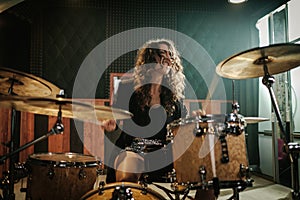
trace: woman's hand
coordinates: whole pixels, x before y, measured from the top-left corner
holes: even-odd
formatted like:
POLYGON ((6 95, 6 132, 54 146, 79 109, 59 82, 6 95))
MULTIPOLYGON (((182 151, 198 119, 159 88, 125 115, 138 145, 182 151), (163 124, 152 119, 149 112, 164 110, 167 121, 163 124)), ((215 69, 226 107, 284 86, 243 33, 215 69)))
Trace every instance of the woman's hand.
POLYGON ((105 120, 101 121, 102 125, 101 126, 105 131, 110 132, 114 131, 116 128, 116 121, 112 119, 107 119, 109 120, 105 120))
POLYGON ((193 117, 200 116, 205 116, 206 114, 205 110, 197 109, 199 110, 196 110, 192 111, 192 115, 193 117))

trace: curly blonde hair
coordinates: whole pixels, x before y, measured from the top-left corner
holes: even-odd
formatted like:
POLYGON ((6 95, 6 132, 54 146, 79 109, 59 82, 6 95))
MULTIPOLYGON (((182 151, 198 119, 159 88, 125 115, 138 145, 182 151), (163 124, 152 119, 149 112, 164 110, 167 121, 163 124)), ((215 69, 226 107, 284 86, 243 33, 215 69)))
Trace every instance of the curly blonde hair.
POLYGON ((151 100, 150 91, 151 85, 147 84, 151 78, 147 72, 149 68, 148 64, 156 62, 154 57, 155 55, 155 51, 158 50, 160 44, 164 44, 168 46, 172 59, 172 63, 170 72, 164 77, 162 85, 161 94, 162 100, 161 98, 162 105, 166 108, 167 112, 172 112, 174 109, 174 102, 181 100, 186 96, 184 96, 185 82, 185 76, 183 73, 183 67, 181 62, 180 55, 176 48, 174 44, 171 40, 163 39, 158 39, 156 40, 150 40, 143 45, 139 50, 136 59, 134 71, 134 88, 139 96, 141 100, 140 105, 142 108, 149 104, 151 100))

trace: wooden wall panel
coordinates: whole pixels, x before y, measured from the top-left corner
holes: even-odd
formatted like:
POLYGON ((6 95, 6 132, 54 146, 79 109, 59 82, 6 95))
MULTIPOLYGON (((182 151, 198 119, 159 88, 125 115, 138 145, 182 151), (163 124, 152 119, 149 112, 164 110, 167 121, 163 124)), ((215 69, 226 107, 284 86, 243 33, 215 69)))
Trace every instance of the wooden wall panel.
MULTIPOLYGON (((21 112, 21 120, 20 127, 21 125, 20 132, 20 146, 24 145, 25 144, 34 140, 34 114, 25 112, 21 112)), ((31 146, 27 148, 20 152, 20 162, 25 162, 29 155, 34 153, 34 146, 31 146)))
POLYGON ((85 124, 84 122, 84 154, 90 154, 97 157, 98 159, 103 160, 104 158, 104 131, 100 125, 99 124, 91 123, 86 122, 85 124))
MULTIPOLYGON (((10 142, 11 126, 11 113, 10 109, 8 109, 2 108, 4 109, 0 109, 0 124, 1 122, 0 131, 0 152, 1 156, 5 154, 9 153, 9 149, 5 146, 9 140, 10 142)), ((0 163, 0 172, 2 176, 2 170, 7 170, 9 165, 7 164, 10 164, 6 161, 5 160, 4 164, 0 163)))

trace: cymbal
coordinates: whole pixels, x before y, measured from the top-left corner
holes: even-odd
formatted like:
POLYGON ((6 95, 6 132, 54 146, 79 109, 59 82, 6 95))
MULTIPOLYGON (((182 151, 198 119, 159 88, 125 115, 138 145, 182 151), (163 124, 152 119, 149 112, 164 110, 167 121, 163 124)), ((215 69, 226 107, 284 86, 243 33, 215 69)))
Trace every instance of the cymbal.
POLYGON ((60 109, 61 109, 61 111, 62 117, 71 118, 80 118, 73 114, 76 112, 90 112, 93 108, 93 106, 91 105, 65 98, 59 98, 61 97, 57 98, 26 98, 24 102, 26 105, 26 107, 22 107, 18 110, 23 111, 30 112, 36 114, 55 116, 57 116, 60 109))
POLYGON ((216 69, 216 73, 223 77, 233 79, 241 79, 254 78, 261 77, 265 75, 264 68, 264 64, 267 66, 269 74, 272 75, 280 73, 285 72, 300 65, 300 44, 285 43, 283 44, 276 44, 268 46, 256 48, 251 49, 234 55, 226 59, 217 65, 216 69))
POLYGON ((244 117, 243 119, 245 120, 247 124, 252 124, 262 122, 271 120, 269 118, 255 117, 244 117))
POLYGON ((50 115, 57 115, 59 110, 59 106, 61 106, 62 116, 64 117, 82 119, 80 120, 89 121, 111 119, 119 120, 133 117, 132 114, 126 111, 119 109, 113 108, 106 106, 102 106, 94 105, 86 103, 72 99, 58 98, 28 98, 25 102, 31 106, 38 107, 34 112, 39 114, 50 115))
POLYGON ((53 116, 57 116, 60 109, 61 111, 62 117, 79 119, 85 121, 90 121, 112 119, 119 120, 123 119, 127 119, 132 117, 131 113, 127 111, 106 106, 100 106, 82 102, 78 100, 63 98, 37 98, 29 97, 7 96, 0 96, 0 105, 7 108, 13 108, 19 111, 32 113, 37 114, 53 116))
POLYGON ((134 115, 128 111, 111 107, 106 106, 102 106, 96 105, 95 108, 96 115, 98 120, 113 119, 119 119, 117 120, 128 119, 130 118, 134 115))
POLYGON ((7 68, 4 68, 0 67, 0 94, 5 95, 25 96, 28 97, 48 97, 50 96, 55 97, 58 93, 59 95, 60 90, 58 87, 51 83, 43 79, 30 74, 7 68), (13 82, 13 89, 12 94, 9 94, 9 90, 12 84, 13 82))

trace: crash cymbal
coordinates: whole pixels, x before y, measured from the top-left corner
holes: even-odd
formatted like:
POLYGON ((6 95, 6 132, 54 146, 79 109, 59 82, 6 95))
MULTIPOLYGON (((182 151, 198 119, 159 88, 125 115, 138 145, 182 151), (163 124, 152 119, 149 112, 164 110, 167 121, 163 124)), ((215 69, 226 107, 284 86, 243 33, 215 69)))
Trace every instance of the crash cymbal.
POLYGON ((0 106, 6 108, 13 108, 19 111, 32 113, 37 114, 53 116, 57 116, 60 109, 62 113, 62 117, 79 119, 85 121, 90 121, 112 119, 119 120, 132 118, 132 114, 129 112, 124 110, 106 106, 102 106, 94 105, 77 100, 64 98, 40 98, 28 97, 8 96, 2 95, 0 98, 0 106))
POLYGON ((244 117, 243 119, 245 120, 247 124, 252 124, 262 122, 271 120, 269 118, 255 117, 244 117))
POLYGON ((30 112, 36 114, 55 116, 57 116, 60 109, 62 113, 62 117, 71 118, 80 118, 73 113, 79 112, 77 113, 86 113, 90 112, 93 108, 93 106, 88 104, 73 100, 72 99, 62 98, 58 97, 60 98, 25 98, 24 102, 26 106, 25 107, 19 106, 18 107, 19 110, 24 112, 30 112))
POLYGON ((6 108, 10 109, 13 108, 17 110, 20 110, 20 108, 25 107, 25 103, 24 102, 26 98, 17 96, 12 96, 0 95, 0 107, 6 108))
MULTIPOLYGON (((77 100, 72 99, 60 98, 27 98, 24 102, 30 106, 25 109, 33 113, 47 115, 57 116, 58 111, 61 106, 62 115, 63 117, 80 119, 86 121, 90 121, 110 119, 125 119, 129 118, 133 115, 126 111, 105 106, 97 106, 77 100)), ((20 110, 24 111, 24 108, 20 108, 20 110)))
POLYGON ((254 48, 237 54, 230 57, 218 64, 216 69, 216 73, 223 77, 233 79, 243 79, 261 77, 265 75, 264 68, 264 64, 267 66, 269 74, 272 75, 280 73, 285 72, 300 65, 300 44, 284 43, 286 44, 277 44, 264 47, 254 48))
POLYGON ((5 68, 0 67, 0 94, 5 95, 23 96, 30 97, 51 97, 49 96, 55 97, 58 93, 59 95, 60 90, 58 87, 47 81, 33 75, 22 72, 16 70, 5 68), (11 94, 10 95, 9 90, 12 84, 13 84, 13 89, 11 94))

